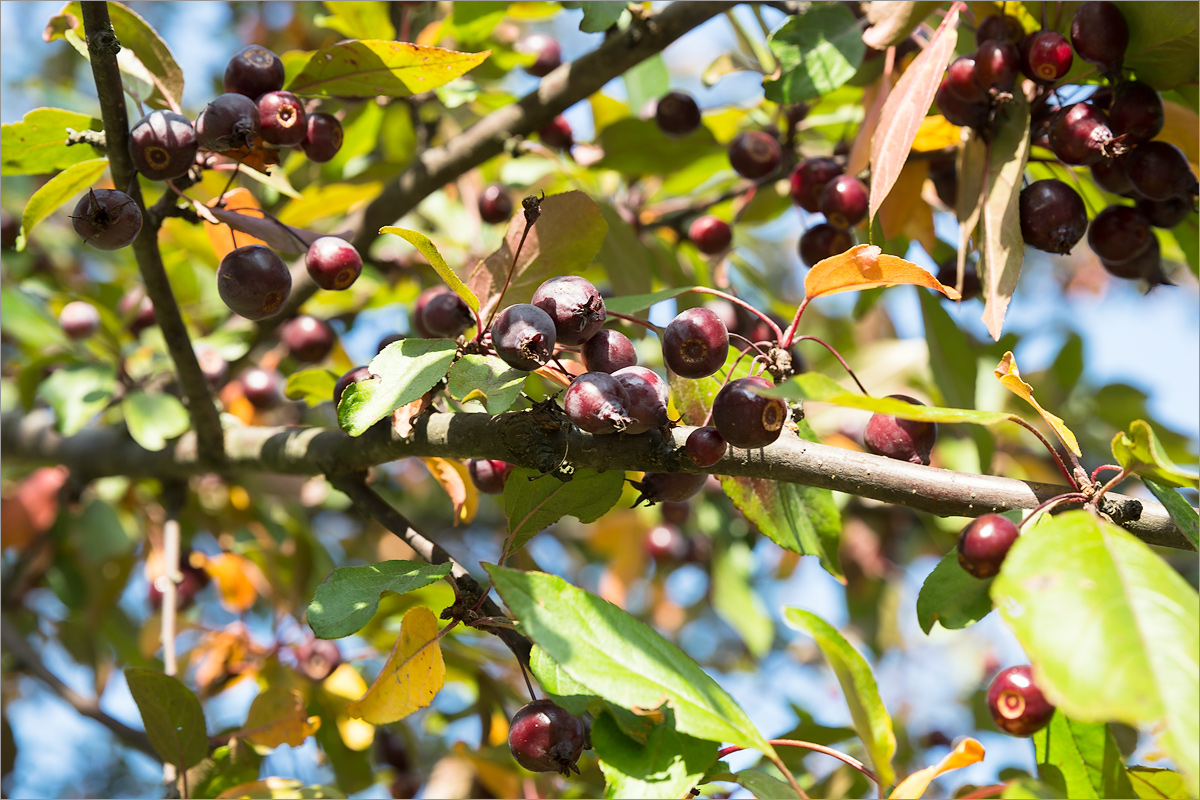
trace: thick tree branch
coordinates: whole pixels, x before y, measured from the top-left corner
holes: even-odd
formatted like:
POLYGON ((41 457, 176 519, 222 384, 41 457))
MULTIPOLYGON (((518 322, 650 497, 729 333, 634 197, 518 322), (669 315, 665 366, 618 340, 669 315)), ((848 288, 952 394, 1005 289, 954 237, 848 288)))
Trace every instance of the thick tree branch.
MULTIPOLYGON (((410 456, 439 456, 447 458, 493 458, 538 468, 540 454, 550 451, 580 468, 696 472, 701 470, 674 455, 674 449, 681 448, 692 428, 680 427, 672 431, 673 441, 666 448, 659 434, 593 436, 566 425, 551 435, 526 411, 499 415, 434 413, 418 418, 411 438, 399 439, 384 422, 356 439, 337 429, 244 427, 225 432, 228 471, 315 474, 358 469, 410 456)), ((758 478, 827 488, 947 516, 973 516, 1016 509, 1032 510, 1049 498, 1072 491, 1069 487, 927 467, 802 440, 790 433, 763 450, 749 451, 733 448, 707 473, 758 478)), ((68 438, 58 435, 49 411, 35 411, 26 416, 10 412, 0 417, 0 445, 8 459, 66 465, 83 481, 111 475, 160 478, 184 477, 208 471, 197 461, 195 437, 190 433, 158 453, 144 450, 121 429, 87 430, 68 438)), ((1149 544, 1192 550, 1191 544, 1159 503, 1109 493, 1104 508, 1121 525, 1149 544)))
POLYGON ((223 458, 223 438, 219 415, 206 379, 199 365, 163 264, 157 241, 159 222, 151 218, 143 198, 128 148, 129 126, 121 77, 116 57, 119 47, 113 32, 106 2, 81 2, 82 15, 105 132, 110 170, 115 187, 128 193, 142 210, 144 225, 132 247, 148 295, 154 306, 156 321, 162 332, 169 352, 178 372, 193 426, 199 438, 200 452, 205 462, 215 467, 223 458))

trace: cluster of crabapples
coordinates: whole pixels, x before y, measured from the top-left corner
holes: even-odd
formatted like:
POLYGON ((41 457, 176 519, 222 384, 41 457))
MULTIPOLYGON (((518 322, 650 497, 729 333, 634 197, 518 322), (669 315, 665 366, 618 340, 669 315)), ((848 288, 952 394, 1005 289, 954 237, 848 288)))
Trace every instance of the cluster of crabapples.
POLYGON ((1079 5, 1072 20, 1069 38, 1051 29, 1026 33, 1019 19, 1008 15, 987 16, 977 28, 977 52, 952 61, 936 94, 936 105, 949 122, 978 130, 984 137, 992 135, 998 112, 1012 99, 1019 76, 1027 77, 1037 89, 1031 108, 1031 144, 1048 150, 1067 167, 1088 167, 1098 186, 1131 202, 1114 202, 1097 213, 1090 223, 1084 201, 1076 190, 1060 179, 1041 179, 1026 186, 1019 196, 1019 218, 1023 240, 1031 247, 1054 254, 1067 254, 1087 234, 1088 244, 1108 272, 1118 278, 1147 281, 1151 286, 1166 282, 1155 227, 1170 229, 1181 223, 1195 207, 1198 183, 1183 152, 1173 144, 1155 138, 1164 126, 1164 106, 1158 91, 1146 81, 1129 79, 1122 68, 1129 37, 1129 26, 1118 6, 1106 0, 1090 0, 1079 5), (1084 101, 1062 104, 1055 85, 1068 74, 1076 55, 1098 68, 1106 82, 1084 101))

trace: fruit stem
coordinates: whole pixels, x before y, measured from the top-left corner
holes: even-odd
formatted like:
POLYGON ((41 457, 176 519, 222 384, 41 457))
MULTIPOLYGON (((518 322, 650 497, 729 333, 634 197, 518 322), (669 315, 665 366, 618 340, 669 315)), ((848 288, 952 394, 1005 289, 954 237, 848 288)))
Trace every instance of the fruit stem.
POLYGON ((808 340, 814 341, 823 346, 834 356, 854 381, 864 396, 871 397, 868 392, 844 359, 834 347, 817 337, 809 335, 805 335, 794 340, 797 342, 808 340))
POLYGON ((1098 474, 1104 471, 1119 471, 1123 469, 1121 466, 1108 464, 1098 467, 1091 473, 1090 478, 1093 483, 1098 482, 1098 474))
MULTIPOLYGON (((854 768, 878 786, 882 790, 883 786, 879 778, 861 762, 849 755, 833 748, 807 741, 790 739, 773 739, 768 743, 773 746, 784 746, 801 748, 833 757, 854 768)), ((717 758, 721 759, 731 754, 746 749, 737 745, 730 745, 718 751, 717 758)))
POLYGON ((625 321, 640 325, 658 334, 661 329, 657 326, 647 321, 634 316, 612 311, 606 311, 607 315, 621 319, 625 321))
POLYGON ((1078 492, 1081 488, 1074 476, 1070 473, 1057 450, 1039 431, 1026 421, 1015 415, 1011 415, 1009 419, 1025 428, 1035 435, 1052 455, 1061 473, 1066 478, 1069 485, 1078 492))
POLYGON ((492 308, 486 324, 478 329, 476 340, 478 341, 485 329, 489 329, 496 314, 500 308, 504 296, 511 282, 512 277, 515 271, 518 259, 530 231, 540 215, 540 205, 536 197, 532 195, 524 199, 526 225, 514 255, 503 286, 492 308))
POLYGON ((973 792, 962 796, 962 800, 983 800, 986 798, 993 798, 998 796, 1008 788, 1008 784, 996 784, 979 788, 973 792))
POLYGON ((1083 503, 1087 501, 1087 496, 1080 492, 1078 493, 1067 493, 1056 496, 1047 500, 1036 507, 1018 523, 1018 530, 1024 528, 1027 523, 1042 513, 1047 513, 1056 506, 1066 502, 1074 502, 1083 503))
POLYGON ((745 309, 763 321, 775 334, 781 342, 784 334, 775 322, 768 316, 740 298, 717 289, 706 287, 695 287, 690 290, 691 293, 699 293, 710 294, 728 301, 745 309))
POLYGON ((799 305, 792 321, 787 329, 783 332, 780 344, 781 348, 786 349, 790 347, 793 341, 801 317, 809 302, 809 298, 805 297, 799 305))
POLYGON ((1100 503, 1104 495, 1129 476, 1130 472, 1126 469, 1120 469, 1117 475, 1113 477, 1110 481, 1100 488, 1091 499, 1091 503, 1097 508, 1100 508, 1100 503))

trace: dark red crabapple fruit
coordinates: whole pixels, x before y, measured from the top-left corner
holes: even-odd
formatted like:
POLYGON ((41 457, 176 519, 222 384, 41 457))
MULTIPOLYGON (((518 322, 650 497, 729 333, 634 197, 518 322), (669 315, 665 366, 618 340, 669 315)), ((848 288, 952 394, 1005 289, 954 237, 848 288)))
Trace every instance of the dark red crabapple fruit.
POLYGON ((209 345, 201 344, 194 347, 198 364, 208 383, 215 388, 222 384, 228 372, 229 364, 217 349, 209 345))
POLYGON ((1034 182, 1021 191, 1019 198, 1019 218, 1023 240, 1027 245, 1043 251, 1058 254, 1067 254, 1082 238, 1087 228, 1087 214, 1082 200, 1078 193, 1064 182, 1054 179, 1045 179, 1034 182))
POLYGON ((210 151, 221 152, 251 149, 259 139, 259 118, 257 104, 247 96, 237 93, 227 93, 218 96, 204 108, 196 120, 195 129, 200 147, 210 151))
POLYGON ((572 346, 582 344, 601 329, 607 317, 604 301, 596 287, 588 280, 579 276, 569 275, 551 278, 543 282, 535 291, 531 299, 531 303, 546 312, 554 322, 556 329, 556 339, 559 344, 572 346))
POLYGON ((1070 27, 1070 38, 1076 53, 1085 60, 1100 67, 1105 73, 1113 74, 1119 73, 1130 36, 1128 24, 1123 14, 1115 4, 1106 0, 1088 0, 1077 8, 1070 27))
POLYGON ((78 202, 71 217, 74 230, 86 244, 101 250, 115 250, 128 246, 136 239, 142 228, 142 214, 136 202, 128 195, 117 190, 105 189, 91 189, 78 202))
POLYGON ((301 362, 312 363, 318 362, 325 358, 333 348, 335 337, 333 329, 327 322, 308 315, 300 315, 282 324, 279 330, 280 340, 287 348, 291 357, 301 362))
MULTIPOLYGON (((903 419, 889 414, 875 413, 869 420, 864 432, 864 444, 871 453, 916 464, 929 465, 931 452, 937 438, 937 423, 903 419)), ((888 395, 890 399, 900 400, 915 405, 924 405, 915 399, 904 395, 888 395)))
POLYGON ((674 502, 668 501, 661 503, 660 508, 663 522, 677 526, 685 524, 690 515, 690 505, 686 502, 674 502))
POLYGON ((1049 143, 1056 156, 1067 165, 1090 165, 1107 158, 1119 156, 1128 149, 1124 142, 1115 137, 1104 111, 1087 103, 1076 103, 1061 110, 1052 119, 1049 126, 1049 143))
POLYGON ((972 521, 960 533, 957 545, 957 558, 963 569, 976 578, 985 579, 998 574, 1003 560, 1020 534, 1016 524, 1007 518, 996 514, 986 514, 972 521))
POLYGON ((1127 81, 1118 85, 1114 91, 1112 104, 1108 111, 1108 120, 1114 135, 1125 134, 1125 142, 1130 145, 1150 141, 1161 131, 1164 123, 1164 108, 1161 98, 1155 88, 1143 81, 1127 81))
POLYGON ((1019 19, 1011 15, 1001 14, 996 14, 980 19, 976 34, 977 47, 990 40, 995 40, 1014 43, 1018 42, 1026 34, 1019 19))
POLYGON ((261 138, 274 145, 290 147, 299 145, 305 138, 308 130, 307 116, 302 103, 293 93, 281 90, 267 93, 258 98, 257 105, 261 138))
POLYGON ((243 372, 239 379, 243 394, 254 407, 260 410, 269 410, 277 407, 284 402, 284 377, 276 371, 254 367, 243 372))
POLYGON ((307 250, 305 262, 308 273, 316 285, 323 289, 332 290, 344 290, 353 284, 362 272, 362 259, 356 248, 345 240, 337 237, 325 236, 314 240, 307 250))
POLYGON ((1055 707, 1049 703, 1033 681, 1031 666, 1023 665, 1004 669, 994 678, 987 691, 987 701, 993 720, 1000 729, 1011 736, 1028 737, 1047 726, 1055 711, 1055 707))
POLYGON ((736 379, 728 383, 718 393, 712 406, 712 424, 729 445, 745 449, 755 449, 764 447, 779 439, 788 416, 787 406, 782 399, 758 394, 759 390, 773 388, 773 384, 760 376, 736 379))
POLYGON ((948 65, 945 80, 947 89, 964 102, 975 104, 979 104, 988 102, 987 87, 980 83, 976 73, 976 61, 974 55, 965 55, 957 58, 948 65))
POLYGON ((610 434, 627 430, 634 422, 629 413, 629 398, 623 383, 614 376, 606 373, 584 373, 573 380, 563 396, 563 408, 567 417, 580 429, 593 434, 610 434))
POLYGON ((939 110, 946 120, 955 125, 981 129, 987 124, 989 109, 986 103, 968 101, 959 96, 951 87, 948 79, 943 79, 935 95, 935 102, 939 110))
POLYGON ((679 91, 671 91, 658 100, 655 109, 655 122, 662 132, 670 136, 684 136, 696 130, 701 124, 701 113, 697 103, 689 94, 679 91))
MULTIPOLYGON (((180 580, 176 585, 176 611, 188 610, 194 603, 196 595, 210 583, 210 576, 203 568, 192 565, 188 556, 181 554, 179 566, 180 580)), ((163 594, 156 581, 150 583, 148 590, 148 598, 153 608, 160 609, 163 601, 163 594)), ((162 579, 169 579, 165 575, 162 579)))
POLYGON ((641 366, 629 366, 616 371, 612 375, 625 389, 628 399, 625 409, 632 422, 625 428, 625 433, 637 434, 665 426, 669 422, 667 410, 669 395, 669 388, 665 380, 653 371, 641 366))
POLYGON ((938 198, 944 206, 951 209, 955 208, 957 200, 958 184, 957 167, 954 158, 941 158, 929 161, 929 178, 933 184, 938 198))
POLYGON ((404 340, 406 338, 403 334, 393 333, 394 334, 389 334, 381 338, 377 345, 376 354, 380 353, 387 347, 395 342, 404 340))
POLYGON ((696 429, 691 432, 686 440, 684 449, 687 456, 699 467, 706 468, 718 462, 727 452, 728 444, 715 427, 705 426, 696 429))
POLYGON ((58 320, 61 327, 67 337, 73 340, 81 340, 93 336, 100 327, 101 318, 99 312, 94 305, 85 301, 73 301, 66 304, 59 313, 58 320))
POLYGON ((544 77, 562 64, 562 52, 560 43, 554 38, 548 35, 540 33, 535 33, 528 36, 519 41, 516 48, 519 53, 536 54, 536 59, 532 65, 525 67, 525 71, 536 77, 544 77))
POLYGON ((130 155, 138 172, 150 180, 167 180, 181 177, 189 171, 194 163, 199 144, 195 130, 190 120, 179 114, 164 110, 155 110, 143 117, 130 131, 129 146, 130 155))
POLYGON ((828 222, 838 228, 847 229, 856 225, 867 216, 869 195, 868 190, 861 180, 849 175, 841 175, 831 180, 822 191, 819 202, 820 211, 826 216, 828 222))
POLYGON ((684 562, 690 553, 691 549, 689 540, 676 525, 663 523, 655 526, 647 531, 643 540, 643 550, 649 558, 661 564, 679 564, 684 562))
POLYGON ((1130 154, 1126 153, 1111 159, 1105 159, 1091 165, 1090 169, 1093 177, 1100 186, 1110 192, 1120 195, 1126 195, 1134 193, 1133 185, 1127 173, 1127 161, 1130 154))
POLYGON ((144 330, 156 324, 156 316, 153 303, 141 288, 135 288, 124 294, 118 304, 118 313, 122 319, 128 319, 127 326, 131 333, 136 337, 144 330))
POLYGON ((712 375, 725 364, 729 346, 728 332, 723 322, 713 311, 703 307, 688 309, 679 314, 669 323, 662 336, 662 349, 664 362, 669 369, 684 378, 698 379, 712 375))
POLYGON ((1120 262, 1114 262, 1101 258, 1100 263, 1109 274, 1119 278, 1130 280, 1144 279, 1155 285, 1165 282, 1163 277, 1160 245, 1156 236, 1152 236, 1147 247, 1143 252, 1128 260, 1120 262))
MULTIPOLYGON (((961 294, 964 301, 976 297, 980 294, 982 286, 977 270, 972 264, 964 264, 963 283, 961 294)), ((939 282, 947 286, 955 286, 957 282, 957 263, 952 259, 940 267, 936 277, 939 282)))
POLYGON ((849 233, 845 229, 839 228, 827 222, 823 222, 812 226, 803 233, 800 239, 798 248, 801 259, 810 267, 823 260, 845 252, 853 246, 853 241, 849 233))
POLYGON ((295 648, 294 652, 300 672, 312 680, 319 682, 325 680, 343 661, 340 650, 335 642, 324 639, 314 639, 295 648))
POLYGON ((644 502, 650 505, 660 502, 684 502, 699 492, 704 486, 709 476, 704 473, 645 473, 641 481, 632 481, 631 485, 641 493, 633 505, 636 507, 644 502))
POLYGON ((725 221, 710 215, 705 215, 694 220, 688 228, 688 237, 703 254, 712 255, 723 252, 730 246, 732 239, 731 227, 725 221))
POLYGON ((340 121, 331 114, 318 112, 308 115, 305 137, 300 141, 300 146, 309 160, 318 163, 325 163, 333 159, 340 150, 344 140, 344 133, 340 121))
POLYGON ((418 296, 409 315, 410 324, 413 332, 421 338, 437 338, 424 327, 423 318, 424 309, 433 298, 452 292, 451 288, 443 284, 438 284, 422 291, 418 296))
POLYGON ((980 44, 975 54, 975 76, 978 83, 990 92, 1006 93, 1013 90, 1020 67, 1020 51, 1016 44, 1008 41, 988 40, 980 44))
POLYGON ((584 365, 588 371, 612 373, 637 364, 637 355, 632 341, 620 331, 609 329, 599 330, 582 345, 581 354, 584 365))
POLYGON ((497 183, 492 183, 485 187, 480 195, 478 202, 478 208, 482 221, 491 224, 498 224, 506 222, 511 218, 514 207, 513 201, 502 185, 497 183))
POLYGON ((449 291, 430 298, 422 308, 420 325, 431 337, 455 339, 476 323, 475 319, 468 304, 455 292, 449 291))
POLYGON ((1134 207, 1117 205, 1107 207, 1098 213, 1089 226, 1087 237, 1089 246, 1101 260, 1113 263, 1121 263, 1129 261, 1142 254, 1150 245, 1150 240, 1155 237, 1149 221, 1142 212, 1134 207))
POLYGON ((578 771, 576 765, 585 745, 586 731, 583 721, 548 699, 543 698, 529 703, 516 712, 510 722, 508 740, 511 753, 519 764, 526 769, 535 772, 556 772, 568 776, 572 770, 578 771))
POLYGON ((1039 83, 1050 84, 1063 77, 1071 69, 1074 54, 1070 44, 1066 37, 1056 31, 1044 30, 1029 34, 1023 39, 1020 48, 1020 65, 1022 73, 1027 77, 1039 83))
POLYGON ((731 165, 737 173, 748 179, 759 179, 767 176, 776 171, 782 159, 782 149, 776 138, 762 131, 743 131, 729 145, 728 154, 731 165))
POLYGON ((1191 203, 1183 197, 1177 196, 1159 202, 1145 198, 1139 198, 1136 202, 1136 206, 1154 227, 1169 229, 1173 228, 1187 218, 1192 211, 1191 203))
POLYGON ((346 372, 340 377, 335 385, 333 396, 333 400, 335 407, 339 405, 345 390, 352 384, 367 380, 374 379, 375 376, 370 372, 368 366, 358 366, 346 372))
POLYGON ((545 311, 531 304, 513 304, 499 313, 492 324, 491 333, 492 345, 499 357, 515 369, 534 371, 546 363, 552 355, 556 341, 556 328, 553 320, 545 311))
POLYGON ((264 94, 282 89, 285 78, 285 68, 278 56, 266 48, 259 45, 250 45, 238 51, 228 62, 225 70, 223 83, 225 92, 244 95, 249 98, 255 99, 264 94))
POLYGON ((1190 196, 1196 193, 1197 181, 1184 154, 1177 146, 1157 139, 1140 145, 1129 154, 1127 161, 1127 173, 1136 193, 1151 200, 1164 201, 1176 196, 1190 196))
POLYGON ((547 147, 560 150, 569 150, 574 143, 572 128, 567 120, 562 115, 558 115, 538 131, 539 137, 547 147))
POLYGON ((826 184, 834 178, 843 173, 842 167, 833 158, 821 157, 812 157, 801 162, 792 173, 790 180, 790 191, 794 202, 805 210, 814 213, 819 212, 819 198, 826 184))
POLYGON ((231 310, 247 319, 262 320, 274 315, 281 309, 291 291, 292 283, 291 273, 281 258, 271 248, 261 245, 246 245, 229 252, 222 258, 217 271, 217 284, 220 297, 231 310))
POLYGON ((477 489, 482 493, 495 495, 503 493, 505 485, 511 472, 513 465, 502 460, 482 459, 468 459, 467 465, 470 478, 477 489))

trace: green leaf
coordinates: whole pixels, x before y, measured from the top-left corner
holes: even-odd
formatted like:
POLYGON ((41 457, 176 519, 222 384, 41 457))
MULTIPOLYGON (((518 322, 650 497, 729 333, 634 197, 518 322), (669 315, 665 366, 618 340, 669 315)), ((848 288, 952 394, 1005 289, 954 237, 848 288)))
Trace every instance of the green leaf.
POLYGON ((129 433, 136 442, 147 450, 157 452, 165 447, 167 441, 183 434, 190 428, 190 420, 187 410, 179 399, 170 394, 133 391, 122 400, 122 407, 129 433))
POLYGON ((1126 774, 1123 757, 1107 723, 1087 723, 1076 721, 1057 710, 1046 728, 1033 735, 1038 765, 1038 778, 1044 783, 1059 790, 1063 797, 1128 798, 1133 796, 1134 791, 1126 774))
POLYGON ((79 537, 78 544, 81 555, 93 564, 101 565, 132 553, 136 545, 142 541, 142 531, 138 530, 131 531, 122 521, 120 516, 114 507, 100 498, 96 498, 89 503, 79 515, 72 515, 71 525, 75 530, 86 531, 86 535, 79 537))
POLYGON ((1197 512, 1179 492, 1171 487, 1159 484, 1153 480, 1143 477, 1142 481, 1165 507, 1177 526, 1181 529, 1191 542, 1194 549, 1200 550, 1200 517, 1197 512))
POLYGON ((1129 432, 1117 433, 1112 442, 1112 451, 1115 458, 1122 467, 1143 477, 1148 477, 1159 483, 1181 487, 1196 487, 1199 479, 1196 474, 1187 472, 1178 467, 1167 455, 1150 425, 1143 420, 1139 419, 1130 423, 1129 432))
POLYGON ((246 740, 235 738, 228 744, 216 748, 211 755, 190 770, 187 776, 190 795, 194 797, 216 797, 225 791, 236 786, 256 780, 260 772, 260 767, 263 757, 246 740))
POLYGON ((436 47, 393 41, 372 39, 342 42, 310 54, 307 61, 286 88, 296 94, 308 96, 366 98, 381 96, 406 97, 416 93, 431 91, 465 74, 486 59, 490 51, 479 53, 461 53, 436 47))
POLYGON ((1171 770, 1139 766, 1128 768, 1127 773, 1133 789, 1137 797, 1143 800, 1160 800, 1167 798, 1174 800, 1184 800, 1192 796, 1188 791, 1183 778, 1180 774, 1171 770))
POLYGON ((460 44, 466 43, 473 44, 481 42, 488 38, 496 27, 505 17, 508 4, 492 2, 461 2, 456 0, 447 19, 441 35, 450 37, 460 44))
POLYGON ((83 161, 105 157, 103 151, 89 144, 67 145, 68 131, 102 130, 102 121, 88 115, 55 108, 39 108, 27 112, 21 122, 0 125, 0 174, 7 175, 53 173, 83 161))
POLYGON ((374 424, 400 407, 424 395, 445 376, 457 352, 456 343, 447 339, 410 339, 394 342, 382 350, 370 363, 368 370, 379 379, 361 381, 351 384, 344 393, 338 408, 339 425, 352 436, 359 436, 374 424))
POLYGON ((22 218, 21 238, 17 249, 23 249, 31 231, 37 224, 61 206, 95 183, 108 167, 108 158, 100 158, 80 162, 72 165, 56 175, 39 188, 30 198, 25 207, 22 218))
POLYGON ((623 732, 615 718, 609 714, 601 714, 596 717, 591 730, 591 741, 600 759, 600 768, 605 778, 605 798, 686 798, 690 789, 698 785, 708 768, 716 761, 717 744, 680 733, 676 728, 671 708, 663 708, 663 719, 651 729, 645 741, 635 740, 623 732))
POLYGON ((618 22, 626 7, 626 2, 616 2, 588 0, 565 0, 559 4, 565 9, 583 9, 583 17, 580 22, 579 30, 586 33, 602 33, 606 31, 618 22))
POLYGON ((0 288, 0 330, 15 338, 27 347, 40 352, 56 346, 66 344, 67 339, 59 323, 47 311, 44 305, 32 296, 12 286, 6 285, 0 288))
POLYGON ((116 373, 112 365, 68 365, 57 370, 44 380, 38 389, 38 396, 47 401, 56 414, 59 432, 66 436, 71 436, 78 432, 97 414, 107 407, 117 387, 116 373))
POLYGON ((130 691, 142 717, 146 732, 155 751, 164 762, 172 764, 181 769, 187 769, 203 760, 208 755, 208 739, 203 709, 197 697, 178 679, 155 671, 137 668, 127 668, 124 673, 130 691))
POLYGON ((919 623, 923 631, 928 635, 936 621, 947 629, 962 629, 977 622, 991 612, 993 607, 989 594, 992 578, 982 580, 972 576, 959 565, 956 548, 946 555, 927 577, 920 591, 916 607, 919 623))
POLYGON ((574 680, 564 669, 539 646, 533 645, 530 657, 530 670, 544 691, 553 697, 554 701, 575 715, 579 715, 587 711, 589 703, 592 699, 597 697, 590 689, 574 680))
MULTIPOLYGON (((310 227, 330 218, 342 216, 379 195, 383 185, 382 181, 365 181, 360 183, 323 182, 308 185, 278 213, 278 220, 286 225, 302 228, 310 227)), ((374 149, 375 145, 385 146, 379 139, 387 134, 376 133, 370 140, 370 149, 374 149)), ((348 140, 350 132, 345 132, 348 140)))
POLYGON ((1039 687, 1064 714, 1082 721, 1121 721, 1132 725, 1154 723, 1161 726, 1160 745, 1173 759, 1195 794, 1200 774, 1200 604, 1196 591, 1148 546, 1120 528, 1079 509, 1051 517, 1023 531, 1008 554, 992 588, 993 600, 1032 662, 1039 687))
POLYGON ((289 375, 285 389, 285 394, 288 399, 297 400, 303 399, 309 407, 313 407, 330 400, 333 396, 334 390, 339 376, 329 370, 321 368, 300 371, 289 375))
POLYGON ((470 308, 478 314, 480 306, 478 297, 464 284, 448 265, 432 241, 419 232, 402 228, 390 226, 385 226, 378 232, 394 234, 404 239, 417 248, 448 286, 465 301, 470 308))
POLYGON ((509 367, 501 358, 489 355, 466 354, 449 369, 447 389, 451 397, 460 402, 472 400, 483 403, 488 414, 499 414, 509 410, 520 394, 529 373, 509 367))
POLYGON ((410 561, 394 560, 369 565, 335 568, 318 587, 307 609, 307 620, 317 637, 325 639, 341 638, 357 632, 370 622, 378 607, 381 593, 387 591, 400 595, 432 584, 448 575, 452 568, 451 564, 432 565, 410 561))
POLYGON ((716 613, 735 629, 746 644, 748 650, 757 658, 762 658, 770 651, 774 638, 774 624, 761 599, 753 588, 753 573, 754 559, 751 549, 743 542, 739 541, 719 550, 714 555, 711 570, 712 604, 716 613))
POLYGON ((1019 198, 1030 147, 1030 110, 1022 92, 1015 92, 1013 102, 1006 104, 998 116, 994 134, 989 147, 989 166, 981 213, 980 270, 985 300, 984 321, 993 339, 999 340, 1007 307, 1016 288, 1025 252, 1025 247, 1020 225, 1019 198))
POLYGON ((1200 44, 1197 28, 1197 18, 1195 5, 1168 3, 1117 2, 1118 6, 1125 16, 1130 28, 1130 40, 1125 52, 1124 67, 1137 73, 1137 78, 1150 84, 1161 91, 1196 82, 1200 77, 1200 73, 1195 56, 1200 44))
POLYGON ((612 123, 602 130, 596 142, 604 152, 603 158, 593 166, 597 169, 609 169, 633 176, 671 173, 685 168, 698 160, 727 150, 715 140, 709 128, 701 126, 686 136, 670 137, 663 133, 652 120, 625 118, 612 123))
POLYGON ((531 639, 548 653, 573 680, 610 702, 633 711, 651 711, 666 702, 674 713, 678 732, 709 741, 728 742, 775 756, 774 749, 755 727, 743 709, 696 662, 649 627, 611 603, 571 585, 557 576, 484 565, 502 599, 531 639))
POLYGON ((767 99, 779 103, 796 103, 817 98, 840 87, 854 76, 866 52, 861 31, 852 13, 840 4, 811 4, 806 11, 790 17, 768 37, 769 46, 780 62, 781 73, 778 79, 764 81, 764 93, 767 99))
POLYGON ((629 108, 636 110, 644 108, 650 101, 658 99, 667 93, 671 87, 669 71, 660 53, 655 53, 625 72, 622 78, 627 91, 629 108))
POLYGON ((591 470, 577 470, 571 480, 564 482, 551 475, 540 475, 533 470, 517 467, 510 474, 504 488, 504 504, 508 525, 508 540, 505 552, 511 555, 522 547, 534 535, 568 514, 576 517, 583 523, 594 522, 606 513, 619 501, 624 484, 625 476, 622 470, 595 471, 591 470))
POLYGON ((341 0, 337 3, 326 0, 323 4, 329 15, 314 15, 313 21, 316 26, 334 30, 351 39, 395 39, 396 32, 390 18, 388 3, 377 0, 341 0))
POLYGON ((743 770, 733 774, 738 784, 747 789, 756 798, 778 798, 792 800, 798 800, 799 796, 790 785, 772 776, 758 770, 743 770))
POLYGON ((637 295, 613 298, 605 300, 606 309, 620 313, 631 314, 648 309, 655 304, 703 288, 698 286, 685 286, 680 287, 664 289, 649 293, 637 295))
POLYGON ((883 785, 892 784, 896 778, 891 761, 896 751, 896 741, 890 717, 879 696, 877 685, 869 666, 861 654, 835 629, 821 618, 805 610, 791 607, 784 609, 784 618, 788 625, 813 637, 825 656, 838 679, 849 707, 855 728, 867 751, 868 756, 883 785))

